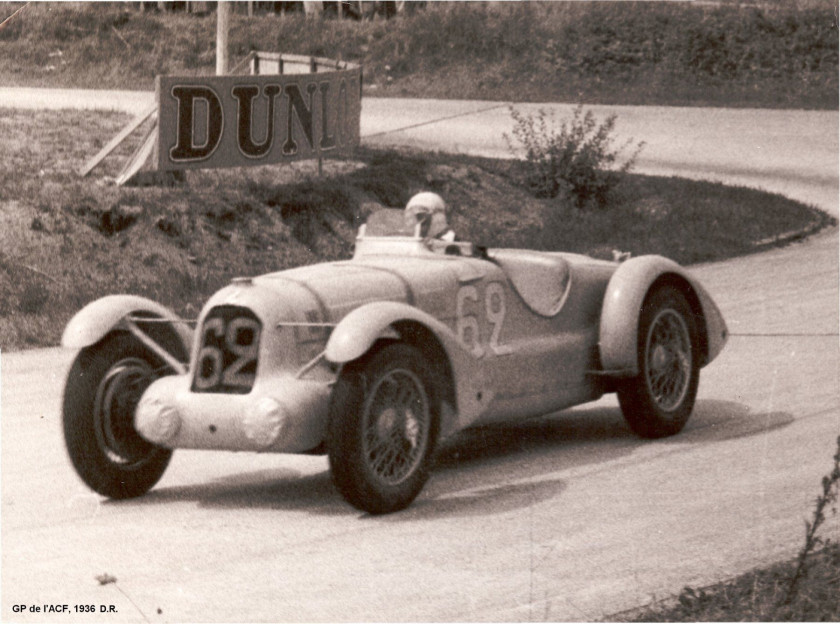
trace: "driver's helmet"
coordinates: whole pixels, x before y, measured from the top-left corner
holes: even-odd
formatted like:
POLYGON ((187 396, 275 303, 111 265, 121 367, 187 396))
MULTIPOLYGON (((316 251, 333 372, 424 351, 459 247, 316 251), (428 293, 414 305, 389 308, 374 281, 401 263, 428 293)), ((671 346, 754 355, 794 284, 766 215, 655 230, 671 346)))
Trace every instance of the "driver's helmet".
POLYGON ((412 231, 421 223, 420 234, 422 238, 437 238, 449 231, 446 216, 446 204, 440 196, 432 192, 422 192, 413 196, 407 204, 404 213, 406 227, 412 231))

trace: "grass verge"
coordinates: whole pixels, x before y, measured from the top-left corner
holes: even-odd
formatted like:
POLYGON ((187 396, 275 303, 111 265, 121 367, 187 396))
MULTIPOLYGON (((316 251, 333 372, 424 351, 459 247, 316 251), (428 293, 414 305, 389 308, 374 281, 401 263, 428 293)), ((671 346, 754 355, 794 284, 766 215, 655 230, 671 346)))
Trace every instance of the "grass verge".
MULTIPOLYGON (((258 13, 249 19, 244 3, 235 3, 230 33, 231 53, 234 62, 253 50, 305 54, 356 61, 364 65, 366 92, 371 95, 546 102, 554 101, 620 104, 837 109, 838 103, 838 30, 834 4, 820 0, 765 0, 759 3, 543 2, 434 2, 389 20, 307 19, 303 14, 258 13)), ((152 90, 156 74, 198 75, 215 73, 215 17, 139 11, 123 3, 31 3, 0 32, 0 81, 3 85, 139 89, 152 90)), ((13 14, 21 3, 0 3, 0 20, 13 14)))
POLYGON ((678 597, 650 606, 613 616, 615 621, 632 622, 699 622, 778 621, 811 622, 840 620, 840 556, 840 544, 832 543, 810 556, 807 581, 794 599, 788 605, 783 602, 788 585, 797 565, 795 560, 748 572, 729 581, 702 588, 685 588, 678 597))
POLYGON ((828 509, 834 517, 838 511, 836 505, 840 491, 840 436, 837 437, 837 447, 830 472, 822 478, 822 492, 816 499, 811 521, 806 521, 805 541, 796 559, 749 572, 729 581, 698 589, 686 587, 678 596, 654 605, 630 611, 614 618, 620 621, 668 622, 673 621, 840 621, 840 544, 822 535, 828 509))
POLYGON ((757 243, 793 230, 816 230, 834 222, 826 214, 778 195, 685 179, 627 175, 611 194, 606 208, 581 211, 564 199, 535 199, 519 184, 521 163, 456 156, 359 149, 353 160, 325 162, 325 175, 320 179, 313 163, 234 170, 188 172, 183 182, 170 186, 118 187, 109 182, 134 146, 128 141, 88 178, 80 179, 74 171, 127 121, 123 115, 77 111, 43 112, 0 110, 0 156, 7 165, 0 174, 0 342, 5 350, 58 344, 64 324, 83 304, 109 293, 135 293, 160 301, 186 318, 195 318, 205 299, 232 278, 350 256, 357 226, 379 205, 400 207, 419 190, 433 190, 445 197, 451 208, 451 223, 461 238, 490 246, 572 251, 610 259, 613 249, 639 254, 658 253, 685 264, 722 259, 755 251, 757 243))

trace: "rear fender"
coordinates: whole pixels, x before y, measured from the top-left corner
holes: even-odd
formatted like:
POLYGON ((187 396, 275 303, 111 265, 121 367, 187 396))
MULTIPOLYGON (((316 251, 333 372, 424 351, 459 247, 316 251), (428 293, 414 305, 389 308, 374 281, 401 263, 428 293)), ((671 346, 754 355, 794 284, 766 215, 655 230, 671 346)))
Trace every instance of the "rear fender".
POLYGON ((606 373, 621 377, 638 375, 638 357, 637 353, 639 318, 644 300, 654 285, 661 280, 669 280, 685 294, 697 320, 700 340, 700 365, 705 366, 720 353, 728 337, 726 325, 719 310, 706 290, 682 267, 673 261, 657 255, 647 255, 631 259, 621 264, 609 282, 602 307, 599 334, 599 347, 602 366, 606 373))
POLYGON ((113 331, 119 329, 129 329, 123 320, 130 315, 150 316, 171 321, 166 327, 171 328, 183 348, 183 354, 189 354, 192 341, 192 331, 186 323, 171 310, 147 298, 131 295, 111 295, 96 300, 83 307, 68 323, 63 333, 61 342, 62 346, 70 348, 84 348, 93 345, 113 331))
MULTIPOLYGON (((378 339, 389 338, 411 341, 409 334, 417 334, 411 327, 422 326, 429 338, 437 341, 439 347, 437 351, 445 356, 447 362, 431 362, 434 368, 447 376, 443 402, 450 403, 455 412, 444 409, 441 436, 445 437, 471 423, 484 410, 492 395, 485 388, 483 367, 458 341, 453 331, 439 320, 419 309, 400 302, 374 302, 359 307, 343 318, 333 331, 326 346, 325 357, 328 361, 337 364, 344 364, 357 359, 367 353, 378 339)), ((422 348, 428 353, 435 350, 422 348)), ((419 347, 430 347, 426 344, 419 347)))

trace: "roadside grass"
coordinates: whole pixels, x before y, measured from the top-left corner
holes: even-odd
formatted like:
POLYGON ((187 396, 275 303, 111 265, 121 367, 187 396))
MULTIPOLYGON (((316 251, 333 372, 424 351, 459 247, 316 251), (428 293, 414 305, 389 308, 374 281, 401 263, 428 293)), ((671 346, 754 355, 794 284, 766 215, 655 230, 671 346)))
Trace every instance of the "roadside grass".
MULTIPOLYGON (((231 57, 234 62, 252 50, 317 55, 363 63, 367 95, 544 102, 553 101, 620 104, 836 109, 838 105, 838 30, 834 4, 817 0, 791 2, 730 3, 572 2, 433 2, 389 20, 308 19, 301 13, 280 14, 259 12, 249 19, 244 3, 235 3, 230 32, 231 57)), ((157 74, 199 75, 215 73, 215 15, 141 12, 122 3, 32 2, 0 32, 0 85, 105 88, 152 90, 157 74)), ((0 20, 12 14, 21 3, 0 3, 0 20)))
POLYGON ((461 238, 489 246, 573 251, 611 260, 613 249, 639 254, 660 253, 684 264, 722 259, 756 251, 756 243, 793 230, 815 231, 835 222, 824 213, 785 198, 753 190, 674 178, 627 175, 611 190, 607 207, 582 211, 567 198, 535 199, 520 183, 522 162, 359 148, 350 160, 326 160, 321 179, 315 163, 228 170, 187 172, 183 182, 162 186, 117 187, 111 181, 139 139, 129 140, 87 178, 79 178, 76 169, 112 137, 127 120, 122 114, 78 111, 44 112, 0 110, 0 156, 6 165, 0 172, 0 344, 6 350, 57 344, 67 320, 86 303, 109 293, 132 293, 146 296, 169 306, 185 318, 196 318, 204 299, 235 276, 258 274, 305 264, 350 257, 357 227, 379 206, 403 207, 413 193, 427 189, 443 194, 451 208, 451 223, 461 238))
POLYGON ((840 544, 832 543, 810 556, 807 580, 791 603, 784 605, 784 596, 797 561, 787 561, 749 572, 729 581, 702 588, 686 588, 675 598, 671 598, 657 604, 612 616, 613 621, 632 622, 728 622, 751 621, 788 621, 799 622, 840 621, 840 544))
POLYGON ((834 520, 833 535, 838 535, 837 503, 840 492, 840 436, 838 436, 831 469, 821 480, 822 491, 815 500, 812 516, 805 524, 805 541, 796 558, 761 569, 751 571, 728 581, 701 588, 685 587, 677 597, 619 614, 610 619, 617 621, 672 622, 721 621, 731 622, 738 621, 840 621, 840 545, 835 538, 824 536, 826 523, 830 518, 834 520))

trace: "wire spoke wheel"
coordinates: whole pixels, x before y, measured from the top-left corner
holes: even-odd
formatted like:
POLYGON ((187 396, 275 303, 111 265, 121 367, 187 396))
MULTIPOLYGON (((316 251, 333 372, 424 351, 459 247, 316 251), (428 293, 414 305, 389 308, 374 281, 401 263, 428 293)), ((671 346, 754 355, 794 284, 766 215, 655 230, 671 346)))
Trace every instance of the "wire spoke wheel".
POLYGON ((645 351, 645 377, 652 396, 661 409, 665 411, 673 411, 681 404, 688 390, 691 372, 692 351, 689 333, 685 320, 673 309, 664 309, 656 316, 648 332, 645 351))
POLYGON ((358 360, 345 366, 335 386, 331 400, 326 444, 333 482, 345 500, 359 509, 374 514, 388 513, 405 508, 417 497, 427 480, 439 426, 439 407, 434 374, 429 364, 417 348, 401 343, 382 343, 358 360))
POLYGON ((621 381, 618 387, 618 397, 625 420, 633 431, 642 437, 655 438, 676 434, 684 427, 693 409, 699 381, 700 343, 698 332, 698 320, 682 291, 670 285, 663 285, 652 291, 645 300, 639 320, 637 353, 638 376, 621 381))
POLYGON ((390 371, 376 381, 365 403, 363 420, 364 426, 363 449, 371 471, 378 478, 390 485, 398 484, 405 480, 417 467, 424 454, 427 443, 430 417, 428 400, 419 379, 411 371, 398 369, 390 371))

